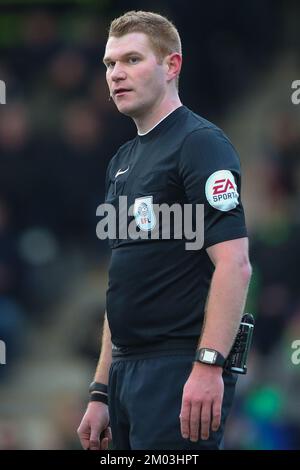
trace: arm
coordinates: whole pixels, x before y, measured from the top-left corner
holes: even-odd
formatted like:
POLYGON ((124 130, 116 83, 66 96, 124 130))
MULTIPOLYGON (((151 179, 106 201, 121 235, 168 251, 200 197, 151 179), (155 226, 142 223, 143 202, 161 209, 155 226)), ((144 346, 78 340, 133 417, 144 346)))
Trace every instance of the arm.
MULTIPOLYGON (((99 450, 103 450, 108 449, 108 444, 112 437, 109 425, 109 417, 108 406, 101 402, 94 401, 89 403, 84 416, 77 431, 82 445, 84 449, 99 450), (103 436, 99 436, 104 432, 103 436)), ((106 313, 105 315, 103 329, 101 353, 94 377, 95 381, 105 384, 108 384, 108 378, 112 357, 111 353, 112 349, 111 336, 106 313)))
POLYGON ((208 300, 204 326, 200 340, 199 347, 208 347, 218 350, 224 357, 228 356, 236 336, 244 309, 251 273, 251 269, 248 257, 248 238, 240 238, 242 239, 231 240, 212 246, 207 249, 207 253, 215 266, 215 270, 212 279, 208 300))
MULTIPOLYGON (((218 350, 225 358, 229 353, 236 335, 244 308, 249 283, 251 275, 251 268, 248 257, 248 241, 246 237, 234 240, 226 241, 207 248, 207 252, 215 266, 215 270, 212 278, 210 291, 208 299, 204 325, 198 347, 206 347, 218 350)), ((182 406, 180 415, 181 419, 181 430, 183 437, 188 438, 197 442, 200 429, 202 439, 208 439, 211 424, 213 432, 217 430, 220 424, 224 386, 222 376, 223 368, 195 362, 188 380, 185 385, 183 392, 182 406)))
POLYGON ((99 360, 94 377, 94 381, 99 382, 104 384, 108 384, 108 376, 111 363, 112 359, 112 348, 110 328, 109 327, 107 318, 107 314, 105 313, 103 328, 102 343, 101 351, 99 360))

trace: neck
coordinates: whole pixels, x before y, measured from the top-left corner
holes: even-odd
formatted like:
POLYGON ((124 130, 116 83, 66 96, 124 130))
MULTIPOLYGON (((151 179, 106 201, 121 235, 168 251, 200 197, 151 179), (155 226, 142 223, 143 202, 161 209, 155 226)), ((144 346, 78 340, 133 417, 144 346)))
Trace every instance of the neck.
POLYGON ((178 96, 176 98, 172 99, 167 102, 162 102, 157 107, 157 104, 154 106, 143 115, 138 117, 134 117, 133 119, 136 125, 139 134, 145 134, 155 126, 159 122, 165 117, 180 106, 183 105, 182 104, 178 96))

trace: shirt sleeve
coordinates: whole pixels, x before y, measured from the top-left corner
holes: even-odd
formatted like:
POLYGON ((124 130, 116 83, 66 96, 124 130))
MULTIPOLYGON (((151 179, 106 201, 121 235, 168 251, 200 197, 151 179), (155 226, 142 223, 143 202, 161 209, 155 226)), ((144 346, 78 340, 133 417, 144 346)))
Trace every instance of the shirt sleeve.
POLYGON ((240 196, 241 190, 241 176, 239 156, 229 140, 221 130, 211 128, 197 129, 187 136, 182 146, 179 165, 179 174, 183 184, 188 203, 204 205, 204 248, 225 241, 247 236, 244 212, 240 196))

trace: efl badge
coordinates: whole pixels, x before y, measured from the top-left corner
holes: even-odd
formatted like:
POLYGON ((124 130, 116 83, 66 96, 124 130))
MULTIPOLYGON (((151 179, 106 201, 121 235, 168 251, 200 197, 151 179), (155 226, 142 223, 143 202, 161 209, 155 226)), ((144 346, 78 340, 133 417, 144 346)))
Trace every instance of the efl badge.
POLYGON ((135 199, 134 206, 134 215, 136 223, 139 228, 144 231, 149 231, 153 230, 156 224, 156 219, 153 207, 153 196, 149 196, 147 197, 143 197, 135 199))
POLYGON ((206 197, 210 205, 216 209, 223 211, 228 211, 234 209, 239 203, 239 195, 237 191, 237 188, 233 174, 228 170, 220 170, 215 172, 207 179, 205 187, 205 191, 206 197))

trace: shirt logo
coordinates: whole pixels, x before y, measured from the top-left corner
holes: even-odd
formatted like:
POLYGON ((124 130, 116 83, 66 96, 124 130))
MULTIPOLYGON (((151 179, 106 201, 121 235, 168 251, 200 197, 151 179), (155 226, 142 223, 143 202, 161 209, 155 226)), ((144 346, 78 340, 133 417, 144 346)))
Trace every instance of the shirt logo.
POLYGON ((215 172, 207 179, 205 187, 205 192, 207 200, 212 207, 221 211, 228 211, 234 209, 239 203, 239 195, 237 191, 237 188, 234 177, 231 171, 227 170, 220 170, 215 172))
POLYGON ((153 196, 149 196, 147 197, 143 197, 135 199, 133 212, 137 226, 144 231, 149 231, 153 230, 156 224, 156 219, 153 207, 153 196))
POLYGON ((116 174, 115 177, 116 178, 120 175, 127 172, 129 169, 129 165, 125 170, 119 169, 116 174))
POLYGON ((228 177, 228 179, 223 178, 225 179, 216 180, 213 187, 213 195, 216 195, 226 193, 228 189, 231 189, 235 191, 235 188, 233 184, 228 177))

